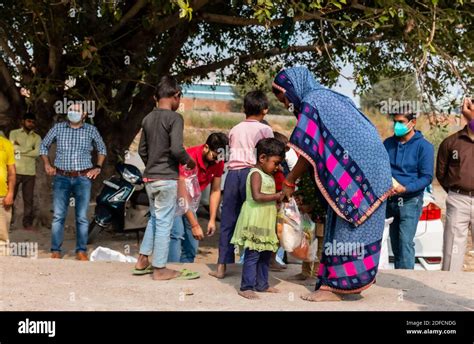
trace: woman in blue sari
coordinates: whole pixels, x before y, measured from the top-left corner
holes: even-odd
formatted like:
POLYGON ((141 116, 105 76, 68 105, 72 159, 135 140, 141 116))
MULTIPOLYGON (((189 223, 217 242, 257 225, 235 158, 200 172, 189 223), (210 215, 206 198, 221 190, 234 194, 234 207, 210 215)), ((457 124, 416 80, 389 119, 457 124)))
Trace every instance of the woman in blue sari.
POLYGON ((309 301, 321 301, 340 300, 344 294, 357 294, 374 284, 378 267, 385 216, 385 201, 391 192, 391 172, 389 158, 375 127, 349 98, 322 86, 317 82, 307 68, 295 67, 281 71, 276 77, 273 84, 273 91, 279 100, 296 114, 298 121, 290 139, 290 145, 299 155, 298 163, 286 178, 283 191, 288 198, 293 194, 296 180, 312 165, 316 184, 329 205, 326 223, 323 253, 316 284, 316 291, 301 297, 309 301))

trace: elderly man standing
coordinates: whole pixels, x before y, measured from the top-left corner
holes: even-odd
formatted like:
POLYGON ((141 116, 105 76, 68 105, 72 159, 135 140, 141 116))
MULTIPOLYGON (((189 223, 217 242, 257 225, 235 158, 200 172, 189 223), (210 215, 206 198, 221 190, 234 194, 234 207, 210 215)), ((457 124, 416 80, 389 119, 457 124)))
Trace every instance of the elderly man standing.
POLYGON ((448 194, 446 201, 446 222, 444 234, 443 255, 443 264, 442 269, 446 271, 462 271, 467 241, 469 225, 470 226, 474 242, 474 105, 471 99, 467 98, 463 102, 462 112, 468 124, 461 130, 446 138, 440 145, 437 159, 436 176, 439 182, 448 194))
POLYGON ((53 192, 54 202, 54 213, 52 227, 52 237, 51 258, 61 258, 61 248, 64 236, 64 226, 71 195, 74 199, 74 203, 76 219, 76 259, 84 261, 88 260, 87 253, 88 225, 87 213, 91 189, 91 179, 95 179, 99 175, 106 156, 106 147, 99 133, 95 127, 84 122, 87 114, 79 103, 70 107, 67 114, 68 121, 55 124, 53 128, 48 132, 41 145, 40 154, 43 160, 47 175, 54 176, 53 192), (51 164, 48 155, 49 148, 54 141, 57 145, 56 154, 54 165, 51 164), (92 164, 91 153, 94 147, 98 152, 97 165, 92 164))

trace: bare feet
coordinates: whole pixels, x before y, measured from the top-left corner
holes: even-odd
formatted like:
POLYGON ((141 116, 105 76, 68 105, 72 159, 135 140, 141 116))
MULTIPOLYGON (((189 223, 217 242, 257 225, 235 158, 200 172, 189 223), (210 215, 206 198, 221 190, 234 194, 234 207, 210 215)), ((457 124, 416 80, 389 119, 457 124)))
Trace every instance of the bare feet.
POLYGON ((209 275, 214 277, 218 279, 223 279, 225 276, 226 269, 226 265, 224 264, 217 264, 217 269, 218 270, 209 272, 209 275))
POLYGON ((238 294, 243 297, 249 299, 253 300, 258 299, 259 299, 259 297, 254 291, 250 290, 245 290, 247 291, 239 291, 238 294))
POLYGON ((140 254, 135 265, 135 269, 140 270, 142 270, 148 267, 149 265, 149 263, 148 256, 147 256, 140 254))
POLYGON ((257 292, 268 293, 280 293, 280 290, 276 288, 272 287, 268 287, 267 289, 260 291, 257 292))
POLYGON ((322 290, 318 290, 301 296, 301 299, 308 301, 314 302, 335 301, 340 301, 343 299, 342 295, 336 294, 330 291, 322 290))
POLYGON ((166 268, 154 268, 153 274, 152 276, 153 280, 168 280, 173 279, 180 276, 180 272, 178 271, 166 268))

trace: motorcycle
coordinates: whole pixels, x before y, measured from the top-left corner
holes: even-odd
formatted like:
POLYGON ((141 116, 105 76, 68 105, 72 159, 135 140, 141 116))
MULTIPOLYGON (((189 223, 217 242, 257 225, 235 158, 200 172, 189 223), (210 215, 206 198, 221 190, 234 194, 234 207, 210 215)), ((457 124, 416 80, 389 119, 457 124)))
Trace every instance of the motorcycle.
POLYGON ((115 233, 124 233, 135 232, 139 242, 139 232, 144 231, 147 225, 149 216, 149 202, 140 170, 134 165, 118 162, 115 167, 118 175, 114 175, 103 181, 104 186, 96 199, 96 203, 95 212, 89 226, 88 244, 93 243, 102 231, 112 227, 115 233))

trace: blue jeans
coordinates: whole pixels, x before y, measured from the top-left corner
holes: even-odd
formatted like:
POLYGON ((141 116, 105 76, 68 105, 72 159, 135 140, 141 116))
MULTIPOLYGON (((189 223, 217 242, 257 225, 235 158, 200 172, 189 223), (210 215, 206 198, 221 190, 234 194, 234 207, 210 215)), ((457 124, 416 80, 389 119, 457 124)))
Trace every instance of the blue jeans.
POLYGON ((89 223, 87 213, 90 199, 91 187, 92 183, 90 179, 84 176, 76 177, 69 177, 57 175, 54 177, 53 190, 53 200, 54 212, 52 226, 52 241, 51 252, 60 252, 64 237, 64 227, 65 221, 72 196, 74 200, 74 204, 76 220, 76 252, 87 252, 88 231, 89 223))
POLYGON ((146 184, 146 190, 149 198, 150 208, 150 216, 140 248, 140 254, 147 256, 153 255, 152 266, 158 268, 164 268, 167 261, 170 243, 170 236, 174 218, 177 198, 177 180, 159 180, 146 184))
POLYGON ((416 232, 419 219, 421 215, 423 204, 423 194, 410 198, 404 198, 400 196, 395 196, 388 200, 387 207, 386 218, 394 217, 394 219, 390 227, 390 237, 392 250, 394 254, 395 261, 394 263, 395 269, 414 269, 415 261, 415 248, 414 239, 416 232))
POLYGON ((173 225, 171 232, 171 239, 168 257, 168 262, 193 263, 199 246, 199 241, 194 238, 192 234, 192 230, 191 225, 185 215, 175 217, 173 225))

